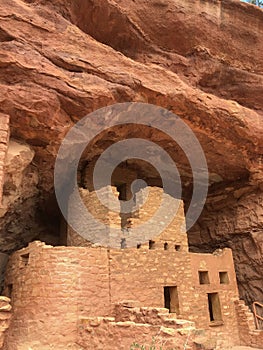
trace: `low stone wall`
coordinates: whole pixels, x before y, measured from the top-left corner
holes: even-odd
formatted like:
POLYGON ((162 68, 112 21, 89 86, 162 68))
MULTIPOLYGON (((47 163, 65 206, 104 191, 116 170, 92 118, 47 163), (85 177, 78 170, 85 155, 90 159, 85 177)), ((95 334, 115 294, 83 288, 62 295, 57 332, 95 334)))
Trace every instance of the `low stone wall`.
POLYGON ((238 321, 239 332, 241 344, 244 345, 253 347, 263 349, 263 330, 257 330, 255 327, 254 317, 252 313, 248 307, 243 300, 239 300, 235 302, 238 321))

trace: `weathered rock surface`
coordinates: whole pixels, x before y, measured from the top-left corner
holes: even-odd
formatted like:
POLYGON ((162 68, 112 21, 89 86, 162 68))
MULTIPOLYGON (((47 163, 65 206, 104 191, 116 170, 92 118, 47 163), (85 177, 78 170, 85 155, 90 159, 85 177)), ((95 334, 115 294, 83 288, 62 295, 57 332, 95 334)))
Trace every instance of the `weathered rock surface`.
MULTIPOLYGON (((236 0, 207 1, 148 0, 56 0, 2 0, 0 6, 0 112, 10 115, 11 138, 25 145, 26 153, 20 152, 6 169, 6 181, 4 191, 7 213, 2 212, 1 225, 1 252, 9 252, 22 246, 32 239, 41 237, 52 244, 52 234, 59 231, 59 215, 53 195, 53 165, 59 145, 68 130, 77 120, 96 109, 119 102, 138 101, 155 104, 169 109, 184 119, 196 134, 206 154, 212 182, 220 182, 211 186, 209 199, 200 221, 190 234, 190 242, 195 250, 229 244, 234 249, 241 294, 250 302, 255 299, 262 300, 262 238, 262 213, 263 89, 263 67, 262 54, 263 10, 236 0), (227 187, 234 187, 231 191, 224 192, 227 187), (218 186, 222 193, 218 199, 218 186), (18 175, 17 167, 23 170, 18 175)), ((172 155, 184 177, 184 186, 186 203, 191 192, 191 171, 183 156, 168 138, 155 132, 150 136, 172 155)), ((93 159, 109 144, 128 135, 129 131, 124 128, 120 134, 116 132, 106 135, 107 141, 100 140, 87 156, 88 161, 93 159)), ((149 137, 148 131, 141 130, 141 136, 149 137)))

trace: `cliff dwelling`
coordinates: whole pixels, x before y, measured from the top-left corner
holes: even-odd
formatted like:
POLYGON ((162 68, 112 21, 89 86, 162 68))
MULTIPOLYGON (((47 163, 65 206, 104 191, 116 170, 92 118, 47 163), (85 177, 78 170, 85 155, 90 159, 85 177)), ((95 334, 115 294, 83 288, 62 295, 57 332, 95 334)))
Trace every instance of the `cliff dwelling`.
POLYGON ((261 2, 230 0, 156 0, 113 0, 2 0, 0 4, 0 341, 0 350, 234 350, 263 349, 263 188, 262 184, 263 124, 262 118, 263 102, 262 54, 263 46, 263 11, 261 2))

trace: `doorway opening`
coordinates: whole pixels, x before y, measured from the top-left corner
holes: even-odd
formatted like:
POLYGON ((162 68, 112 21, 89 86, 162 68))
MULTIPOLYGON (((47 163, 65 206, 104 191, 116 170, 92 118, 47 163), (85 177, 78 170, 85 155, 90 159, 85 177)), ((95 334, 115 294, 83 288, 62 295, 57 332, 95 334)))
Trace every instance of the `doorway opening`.
POLYGON ((222 322, 222 317, 220 301, 218 293, 208 293, 208 304, 210 320, 212 322, 222 322))
POLYGON ((165 308, 169 309, 170 314, 171 313, 175 313, 178 315, 180 310, 179 309, 179 303, 178 290, 176 286, 165 286, 164 289, 164 304, 165 308))

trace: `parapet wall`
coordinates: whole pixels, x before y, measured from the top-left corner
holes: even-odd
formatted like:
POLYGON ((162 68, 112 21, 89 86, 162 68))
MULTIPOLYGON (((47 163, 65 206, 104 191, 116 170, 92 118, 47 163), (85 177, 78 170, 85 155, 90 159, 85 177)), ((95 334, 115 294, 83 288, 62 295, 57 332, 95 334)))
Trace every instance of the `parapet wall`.
POLYGON ((217 255, 203 254, 194 254, 182 251, 153 249, 125 249, 119 250, 103 248, 85 247, 57 247, 47 246, 40 242, 35 242, 25 248, 13 254, 8 264, 6 279, 5 294, 11 296, 14 314, 5 345, 5 350, 12 350, 16 346, 34 346, 34 350, 50 349, 54 346, 58 349, 69 349, 77 342, 78 336, 77 325, 80 319, 91 317, 113 317, 115 304, 125 300, 135 300, 140 307, 147 307, 164 308, 166 301, 165 292, 167 288, 176 291, 176 300, 171 302, 174 317, 195 322, 197 328, 205 329, 212 337, 222 336, 230 344, 238 344, 239 340, 235 311, 234 301, 238 300, 238 296, 231 251, 226 249, 217 255), (208 303, 208 293, 219 293, 221 317, 220 322, 213 322, 210 318, 208 303), (200 285, 199 271, 207 269, 211 283, 200 285), (219 272, 223 269, 228 275, 228 283, 220 284, 219 272))

